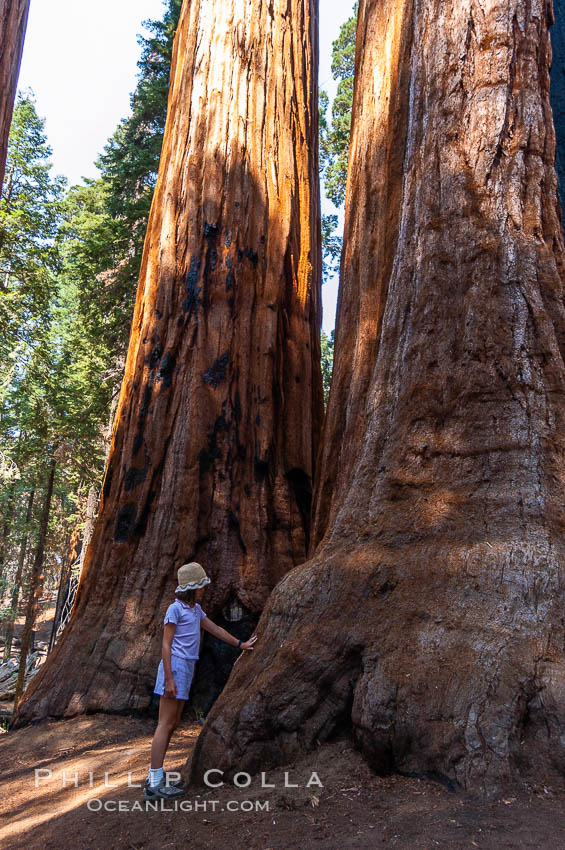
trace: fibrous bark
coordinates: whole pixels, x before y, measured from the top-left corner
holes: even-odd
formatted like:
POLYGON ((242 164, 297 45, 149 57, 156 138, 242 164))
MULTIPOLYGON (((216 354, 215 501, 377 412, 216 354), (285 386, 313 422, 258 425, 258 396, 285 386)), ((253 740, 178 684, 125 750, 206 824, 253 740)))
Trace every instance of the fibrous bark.
POLYGON ((74 529, 69 538, 67 548, 68 554, 61 566, 59 577, 56 605, 50 636, 48 652, 51 652, 56 642, 61 625, 64 608, 68 598, 70 585, 72 577, 73 568, 77 569, 83 550, 83 534, 79 524, 74 529))
POLYGON ((199 781, 207 768, 252 771, 291 758, 347 723, 356 742, 376 769, 436 774, 471 789, 490 791, 518 775, 565 769, 565 678, 563 601, 565 448, 565 336, 563 240, 556 198, 555 137, 549 98, 551 3, 540 0, 363 0, 360 4, 352 139, 334 372, 315 502, 315 555, 278 583, 260 620, 256 652, 240 660, 202 730, 192 766, 192 780, 199 781))
POLYGON ((11 124, 14 101, 19 73, 28 16, 30 0, 0 0, 0 193, 2 188, 7 151, 9 133, 11 124))
POLYGON ((554 3, 554 23, 550 31, 552 50, 550 97, 556 135, 556 159, 555 163, 558 181, 558 190, 562 214, 565 207, 565 4, 559 0, 554 3))
POLYGON ((162 615, 173 597, 178 567, 185 561, 199 560, 213 579, 202 604, 209 615, 238 603, 257 617, 275 583, 307 554, 313 470, 323 407, 319 349, 320 295, 319 187, 317 168, 317 3, 313 0, 197 0, 184 3, 174 48, 167 123, 157 185, 148 228, 128 356, 98 520, 88 553, 71 623, 22 703, 17 722, 90 710, 135 710, 149 704, 159 655, 162 615))
POLYGON ((86 553, 94 532, 96 518, 98 509, 99 497, 99 492, 97 486, 93 485, 89 489, 88 493, 85 522, 80 549, 79 571, 82 571, 86 553))

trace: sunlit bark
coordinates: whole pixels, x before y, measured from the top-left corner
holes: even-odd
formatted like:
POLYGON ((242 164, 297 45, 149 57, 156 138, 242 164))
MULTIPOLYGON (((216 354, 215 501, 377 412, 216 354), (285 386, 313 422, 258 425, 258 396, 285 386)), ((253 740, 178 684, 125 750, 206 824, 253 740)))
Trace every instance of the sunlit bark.
POLYGON ((558 180, 558 185, 562 214, 565 209, 565 4, 555 1, 554 6, 554 14, 555 20, 550 32, 552 49, 551 84, 550 91, 551 103, 556 134, 556 169, 558 180))

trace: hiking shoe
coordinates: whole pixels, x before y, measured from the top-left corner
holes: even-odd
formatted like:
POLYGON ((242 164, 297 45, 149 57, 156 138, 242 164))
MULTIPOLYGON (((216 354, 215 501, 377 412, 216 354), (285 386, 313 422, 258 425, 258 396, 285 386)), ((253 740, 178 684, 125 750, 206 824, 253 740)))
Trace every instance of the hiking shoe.
MULTIPOLYGON (((171 782, 168 783, 169 787, 184 789, 184 780, 180 779, 182 780, 178 780, 171 782)), ((149 787, 149 779, 146 779, 143 787, 145 788, 149 787)))
POLYGON ((179 787, 178 783, 172 783, 167 786, 164 778, 159 785, 152 788, 147 781, 144 792, 144 801, 153 801, 159 799, 172 799, 184 796, 184 787, 179 787))

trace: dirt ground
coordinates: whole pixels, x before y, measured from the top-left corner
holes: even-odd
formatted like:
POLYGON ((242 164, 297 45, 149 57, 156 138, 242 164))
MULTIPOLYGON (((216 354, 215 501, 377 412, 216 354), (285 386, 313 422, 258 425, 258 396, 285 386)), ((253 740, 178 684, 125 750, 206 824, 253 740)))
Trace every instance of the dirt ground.
MULTIPOLYGON (((404 850, 528 848, 564 850, 565 844, 565 792, 534 786, 492 802, 453 792, 433 781, 398 776, 376 777, 345 737, 327 744, 285 769, 267 771, 264 780, 275 788, 262 788, 260 775, 246 788, 236 789, 231 782, 219 788, 189 789, 183 799, 184 810, 173 811, 173 802, 163 803, 163 811, 145 810, 141 789, 130 786, 144 782, 154 720, 98 715, 24 728, 0 736, 0 847, 5 848, 42 848, 160 850, 191 847, 244 850, 294 850, 392 847, 404 850), (285 787, 285 770, 288 782, 299 787, 285 787)), ((173 739, 166 767, 179 770, 198 737, 200 726, 184 722, 173 739)))

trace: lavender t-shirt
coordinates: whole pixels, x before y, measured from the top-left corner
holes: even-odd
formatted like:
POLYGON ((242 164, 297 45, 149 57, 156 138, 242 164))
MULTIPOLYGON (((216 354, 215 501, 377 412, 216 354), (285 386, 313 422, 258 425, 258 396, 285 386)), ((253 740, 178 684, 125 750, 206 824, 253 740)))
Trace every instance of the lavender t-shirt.
POLYGON ((167 609, 164 620, 164 624, 171 623, 175 624, 176 628, 171 646, 171 655, 187 660, 198 659, 200 640, 200 622, 207 616, 198 603, 191 607, 177 599, 167 609))

